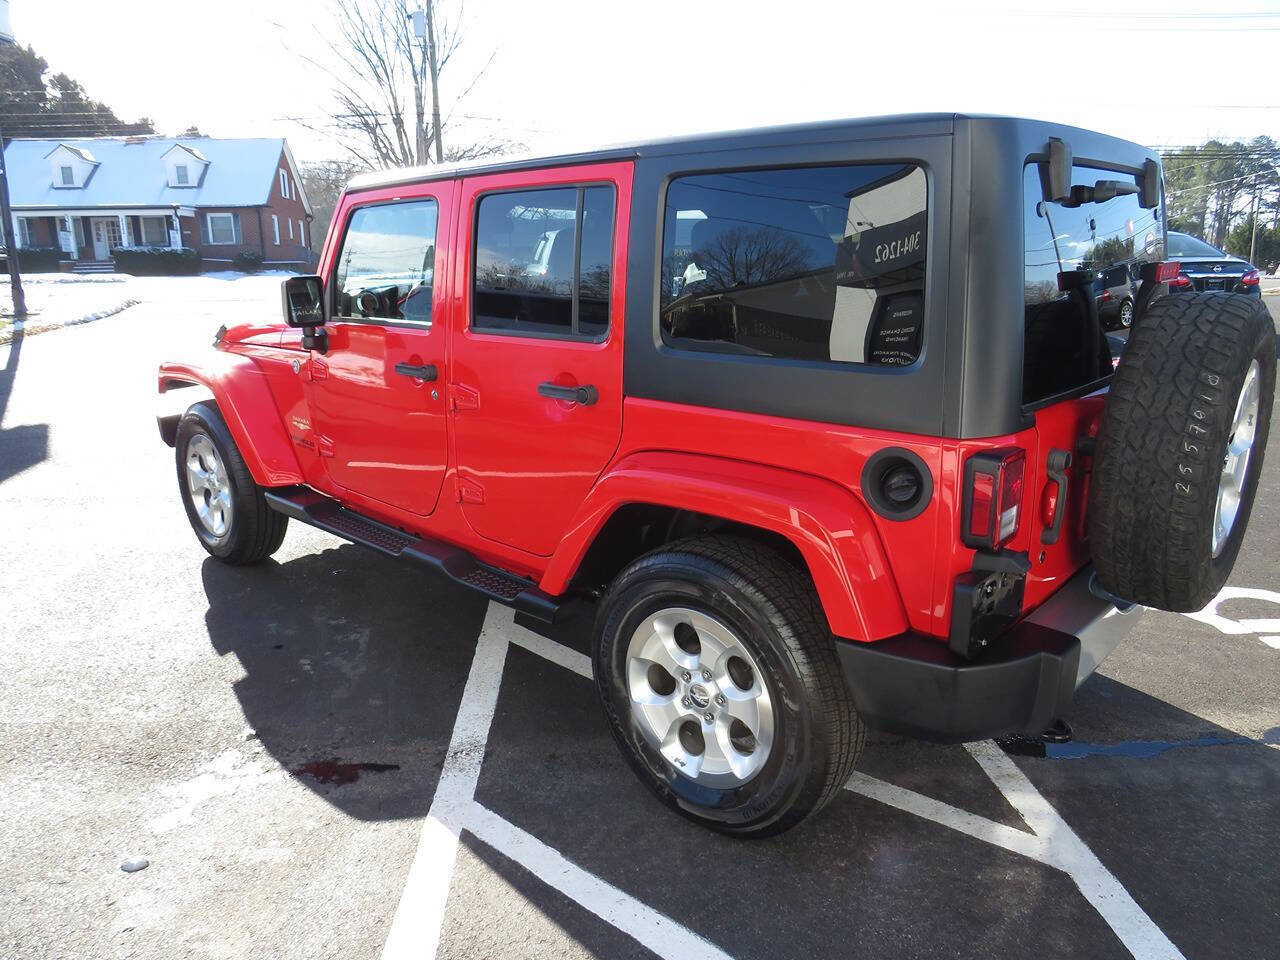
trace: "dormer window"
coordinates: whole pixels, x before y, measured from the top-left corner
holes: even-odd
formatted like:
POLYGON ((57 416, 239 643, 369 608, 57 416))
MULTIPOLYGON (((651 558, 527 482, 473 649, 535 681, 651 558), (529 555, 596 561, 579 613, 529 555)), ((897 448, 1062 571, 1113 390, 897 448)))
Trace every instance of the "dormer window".
POLYGON ((175 144, 163 154, 167 177, 167 183, 170 188, 198 188, 203 181, 204 173, 210 163, 198 149, 185 144, 175 144))
POLYGON ((87 149, 67 144, 59 144, 44 157, 48 164, 49 184, 55 189, 79 189, 85 187, 98 165, 97 161, 87 149))

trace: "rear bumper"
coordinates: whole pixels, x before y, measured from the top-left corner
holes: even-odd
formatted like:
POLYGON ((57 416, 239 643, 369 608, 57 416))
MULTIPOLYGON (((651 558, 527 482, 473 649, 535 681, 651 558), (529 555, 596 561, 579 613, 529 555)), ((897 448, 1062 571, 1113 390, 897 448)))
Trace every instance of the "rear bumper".
POLYGON ((1066 710, 1077 688, 1125 636, 1140 617, 1143 607, 1122 611, 1093 587, 1093 568, 1089 565, 992 646, 996 648, 973 661, 960 657, 937 639, 909 634, 874 643, 836 642, 839 657, 857 709, 872 728, 937 742, 956 743, 1012 734, 1038 735, 1066 710))

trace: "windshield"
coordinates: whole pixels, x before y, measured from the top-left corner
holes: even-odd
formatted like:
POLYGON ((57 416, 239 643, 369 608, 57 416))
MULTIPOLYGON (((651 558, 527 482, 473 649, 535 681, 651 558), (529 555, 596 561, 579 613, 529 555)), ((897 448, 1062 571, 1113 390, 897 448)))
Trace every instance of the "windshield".
POLYGON ((1168 256, 1173 257, 1203 257, 1222 258, 1227 256, 1224 252, 1190 235, 1170 231, 1168 235, 1168 256))

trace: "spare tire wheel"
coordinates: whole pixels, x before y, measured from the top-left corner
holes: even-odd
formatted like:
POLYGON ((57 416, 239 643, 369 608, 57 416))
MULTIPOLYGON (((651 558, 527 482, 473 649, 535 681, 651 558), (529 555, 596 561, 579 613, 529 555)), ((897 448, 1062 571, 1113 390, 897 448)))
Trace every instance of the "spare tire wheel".
POLYGON ((1100 584, 1114 595, 1145 605, 1176 612, 1199 611, 1220 591, 1232 569, 1248 521, 1263 463, 1275 388, 1277 345, 1271 316, 1258 299, 1232 294, 1188 294, 1156 300, 1134 325, 1110 388, 1099 430, 1088 499, 1088 536, 1100 584))

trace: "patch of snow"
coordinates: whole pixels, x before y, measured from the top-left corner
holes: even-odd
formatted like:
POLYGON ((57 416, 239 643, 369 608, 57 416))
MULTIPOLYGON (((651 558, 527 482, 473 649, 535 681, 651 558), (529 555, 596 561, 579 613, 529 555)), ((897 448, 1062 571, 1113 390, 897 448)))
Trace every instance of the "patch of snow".
POLYGON ((24 285, 63 284, 84 284, 123 283, 133 279, 130 275, 114 273, 78 274, 72 273, 50 273, 46 274, 23 274, 22 281, 24 285))
POLYGON ((268 767, 257 761, 245 761, 239 751, 233 749, 225 752, 203 766, 195 777, 185 781, 171 784, 162 788, 165 793, 176 799, 177 805, 167 813, 153 819, 148 825, 154 833, 164 833, 180 825, 194 822, 196 810, 210 800, 285 778, 287 774, 281 769, 268 767))

